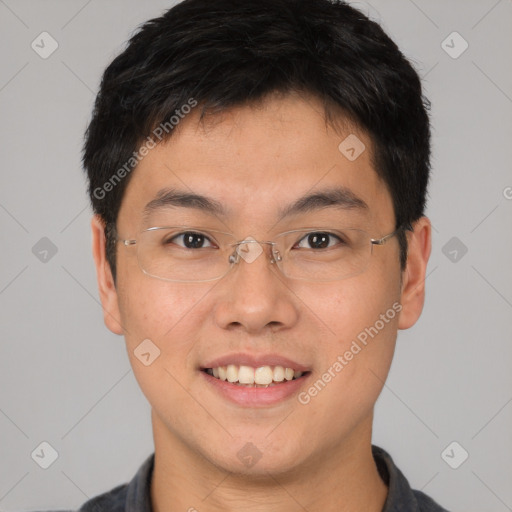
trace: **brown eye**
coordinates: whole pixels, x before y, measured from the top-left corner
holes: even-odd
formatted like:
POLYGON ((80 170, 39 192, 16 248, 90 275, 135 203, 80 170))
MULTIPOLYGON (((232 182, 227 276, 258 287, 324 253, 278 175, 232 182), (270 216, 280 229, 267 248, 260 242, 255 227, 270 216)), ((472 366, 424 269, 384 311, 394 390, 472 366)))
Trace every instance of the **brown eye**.
POLYGON ((166 244, 173 243, 179 246, 189 249, 199 249, 204 248, 213 247, 213 245, 208 238, 208 237, 201 233, 193 232, 186 232, 175 236, 169 239, 166 244))
POLYGON ((325 232, 313 232, 308 234, 300 240, 297 244, 299 248, 306 249, 325 249, 331 247, 341 242, 340 238, 335 235, 331 233, 325 232))
POLYGON ((308 243, 311 247, 316 249, 325 248, 329 246, 330 238, 328 234, 322 233, 317 233, 315 234, 310 234, 308 237, 308 243))

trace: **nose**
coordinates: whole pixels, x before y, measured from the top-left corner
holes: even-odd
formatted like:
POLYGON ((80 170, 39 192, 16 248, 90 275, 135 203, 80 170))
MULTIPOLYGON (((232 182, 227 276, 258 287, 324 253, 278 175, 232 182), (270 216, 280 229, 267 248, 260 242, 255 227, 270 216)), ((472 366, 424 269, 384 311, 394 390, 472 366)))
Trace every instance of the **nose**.
POLYGON ((232 261, 237 263, 223 279, 220 288, 215 307, 215 322, 221 328, 230 330, 240 329, 252 334, 260 333, 266 330, 274 331, 291 327, 298 321, 299 313, 297 301, 293 293, 288 287, 286 281, 272 261, 273 255, 271 244, 261 244, 249 237, 236 247, 236 251, 232 256, 232 261))

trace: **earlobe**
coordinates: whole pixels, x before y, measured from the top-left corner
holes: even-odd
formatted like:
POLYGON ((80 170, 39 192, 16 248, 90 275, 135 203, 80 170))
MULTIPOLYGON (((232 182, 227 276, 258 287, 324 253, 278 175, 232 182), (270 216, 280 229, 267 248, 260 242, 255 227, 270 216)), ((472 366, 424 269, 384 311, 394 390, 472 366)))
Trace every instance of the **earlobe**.
POLYGON ((408 251, 407 264, 402 276, 403 281, 402 284, 401 299, 402 309, 399 320, 398 329, 407 329, 413 326, 418 319, 423 309, 425 294, 425 282, 427 265, 431 250, 431 225, 428 217, 422 217, 413 224, 414 231, 407 233, 408 239, 408 251))
POLYGON ((95 264, 99 294, 103 309, 105 325, 114 333, 119 335, 123 334, 123 330, 120 319, 120 313, 117 292, 110 266, 107 260, 106 255, 105 225, 103 220, 97 214, 91 219, 92 241, 92 251, 95 264))

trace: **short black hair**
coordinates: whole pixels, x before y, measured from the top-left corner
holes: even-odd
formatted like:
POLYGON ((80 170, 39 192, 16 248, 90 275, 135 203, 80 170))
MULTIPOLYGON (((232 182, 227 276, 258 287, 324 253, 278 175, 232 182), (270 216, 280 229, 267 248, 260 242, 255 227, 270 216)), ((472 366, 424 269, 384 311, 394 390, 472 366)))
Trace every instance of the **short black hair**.
MULTIPOLYGON (((395 44, 377 23, 341 0, 184 0, 159 17, 144 23, 130 40, 126 48, 105 70, 85 138, 83 161, 89 180, 89 193, 94 212, 100 215, 106 226, 107 258, 115 279, 116 241, 116 222, 124 191, 141 154, 142 145, 170 138, 177 119, 187 112, 184 105, 200 107, 201 121, 208 114, 261 101, 273 93, 303 92, 318 98, 324 106, 326 121, 333 122, 340 112, 369 135, 374 147, 373 159, 376 172, 388 187, 393 202, 396 228, 408 227, 424 214, 430 166, 430 127, 428 115, 428 102, 423 95, 419 76, 395 44)), ((401 269, 405 268, 408 242, 402 229, 399 233, 401 269)))

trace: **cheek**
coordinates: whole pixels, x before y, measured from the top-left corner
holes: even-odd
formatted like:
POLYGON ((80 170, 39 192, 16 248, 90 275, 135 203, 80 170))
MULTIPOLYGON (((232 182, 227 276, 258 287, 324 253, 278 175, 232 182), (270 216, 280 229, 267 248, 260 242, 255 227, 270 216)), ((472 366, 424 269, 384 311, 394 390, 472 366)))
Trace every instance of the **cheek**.
POLYGON ((318 295, 315 301, 317 314, 327 322, 331 333, 317 342, 321 353, 316 376, 298 399, 304 405, 311 428, 323 429, 326 439, 337 437, 342 429, 348 433, 371 418, 374 405, 382 389, 390 367, 395 347, 399 304, 394 305, 395 294, 385 293, 381 282, 378 286, 370 281, 353 279, 351 284, 349 279, 336 289, 322 295, 318 295))
POLYGON ((183 365, 185 356, 189 351, 195 340, 194 327, 202 324, 206 313, 202 299, 208 294, 210 289, 215 284, 194 284, 165 282, 141 274, 142 277, 135 279, 131 276, 123 281, 118 291, 122 324, 126 328, 125 337, 128 349, 132 350, 145 339, 149 339, 158 346, 161 352, 161 360, 169 364, 178 362, 183 365))
POLYGON ((377 323, 378 331, 396 331, 399 305, 395 304, 400 298, 399 272, 391 271, 369 272, 352 278, 332 283, 324 283, 295 291, 302 298, 309 308, 329 329, 329 335, 330 345, 334 345, 338 349, 343 348, 360 334, 377 323), (383 314, 385 319, 380 319, 383 314))
POLYGON ((395 347, 399 313, 401 309, 399 302, 399 272, 392 270, 386 272, 381 271, 369 272, 337 283, 310 288, 308 306, 329 327, 329 334, 321 340, 322 351, 319 372, 321 381, 317 387, 322 389, 323 399, 344 407, 359 406, 363 408, 371 407, 379 394, 390 367, 395 347), (327 382, 325 395, 322 387, 324 381, 327 382))
POLYGON ((183 392, 183 385, 186 389, 194 375, 191 370, 194 369, 193 356, 199 328, 204 324, 206 311, 202 298, 209 292, 209 287, 183 284, 168 283, 144 276, 137 282, 129 280, 130 286, 120 288, 120 309, 122 322, 125 329, 126 348, 134 374, 143 393, 155 410, 168 417, 169 402, 178 410, 191 401, 189 395, 183 392))

